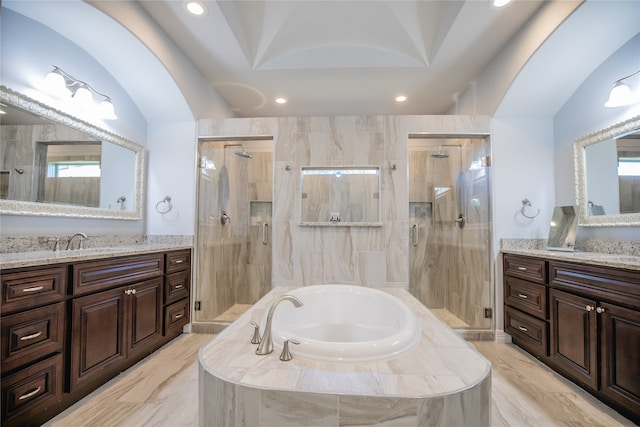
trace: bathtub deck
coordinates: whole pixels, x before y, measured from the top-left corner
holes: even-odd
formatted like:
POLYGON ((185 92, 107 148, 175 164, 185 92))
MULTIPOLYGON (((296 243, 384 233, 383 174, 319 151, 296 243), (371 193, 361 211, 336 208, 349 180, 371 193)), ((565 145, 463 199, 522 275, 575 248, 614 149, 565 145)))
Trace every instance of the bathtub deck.
POLYGON ((422 329, 421 343, 411 352, 394 360, 357 364, 333 363, 296 358, 294 345, 291 349, 294 359, 287 363, 279 361, 279 348, 269 355, 259 356, 254 353, 256 346, 249 342, 254 330, 249 321, 258 321, 274 299, 289 289, 275 288, 252 308, 200 350, 200 425, 213 426, 335 426, 358 423, 362 425, 373 424, 392 420, 397 426, 440 425, 490 425, 491 367, 489 362, 406 291, 399 289, 384 290, 404 301, 418 316, 422 329))

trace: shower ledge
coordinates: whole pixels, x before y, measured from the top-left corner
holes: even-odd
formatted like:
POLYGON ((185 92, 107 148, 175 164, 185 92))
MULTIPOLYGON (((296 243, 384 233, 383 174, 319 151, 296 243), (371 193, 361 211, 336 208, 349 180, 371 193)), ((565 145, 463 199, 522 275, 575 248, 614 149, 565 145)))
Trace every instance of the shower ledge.
POLYGON ((199 355, 199 398, 201 426, 251 426, 264 427, 288 425, 307 426, 371 425, 391 421, 406 426, 439 425, 462 425, 489 426, 491 401, 491 365, 486 359, 404 289, 381 289, 400 299, 416 313, 422 328, 421 342, 413 351, 401 357, 387 361, 352 364, 312 361, 295 356, 295 346, 291 349, 294 359, 289 362, 280 362, 278 349, 268 356, 254 355, 256 346, 250 343, 252 332, 251 320, 258 322, 273 300, 292 288, 276 287, 248 311, 201 349, 199 355))

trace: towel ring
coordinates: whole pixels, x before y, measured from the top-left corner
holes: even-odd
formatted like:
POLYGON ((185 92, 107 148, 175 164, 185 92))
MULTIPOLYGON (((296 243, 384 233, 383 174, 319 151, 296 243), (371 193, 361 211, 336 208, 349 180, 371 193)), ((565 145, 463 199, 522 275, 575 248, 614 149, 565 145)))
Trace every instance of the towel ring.
POLYGON ((526 198, 522 200, 522 204, 521 213, 525 218, 532 219, 536 218, 539 214, 540 213, 540 209, 538 209, 536 213, 532 216, 525 213, 525 209, 527 206, 531 207, 531 202, 527 199, 526 198))
POLYGON ((156 211, 161 214, 165 214, 171 211, 172 210, 171 197, 169 196, 165 196, 165 198, 157 203, 155 207, 156 211), (166 209, 161 210, 159 206, 163 204, 166 204, 166 209))

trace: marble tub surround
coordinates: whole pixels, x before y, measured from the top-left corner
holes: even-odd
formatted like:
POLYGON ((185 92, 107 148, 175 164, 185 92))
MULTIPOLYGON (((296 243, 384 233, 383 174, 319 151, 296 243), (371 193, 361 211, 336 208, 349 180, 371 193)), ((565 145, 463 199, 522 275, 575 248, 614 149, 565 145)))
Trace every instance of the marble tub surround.
POLYGON ((86 241, 87 245, 84 249, 53 251, 51 249, 6 253, 0 253, 0 268, 3 269, 27 267, 41 265, 68 262, 72 262, 93 259, 108 258, 116 256, 138 255, 144 253, 163 252, 168 250, 185 249, 192 248, 192 244, 186 241, 190 239, 181 239, 179 235, 178 238, 173 239, 169 238, 165 239, 143 239, 138 243, 122 244, 124 241, 117 241, 121 244, 115 244, 115 240, 108 240, 114 246, 89 247, 89 240, 86 241))
POLYGON ((398 298, 416 313, 422 328, 421 342, 412 352, 388 361, 353 364, 309 360, 296 356, 295 345, 291 349, 293 360, 282 363, 278 357, 281 349, 277 347, 271 355, 261 356, 255 354, 256 345, 249 343, 253 330, 250 320, 259 321, 272 302, 293 288, 277 287, 200 350, 200 382, 199 386, 200 426, 331 426, 384 424, 398 426, 447 425, 490 426, 491 394, 491 364, 403 289, 383 289, 398 298))

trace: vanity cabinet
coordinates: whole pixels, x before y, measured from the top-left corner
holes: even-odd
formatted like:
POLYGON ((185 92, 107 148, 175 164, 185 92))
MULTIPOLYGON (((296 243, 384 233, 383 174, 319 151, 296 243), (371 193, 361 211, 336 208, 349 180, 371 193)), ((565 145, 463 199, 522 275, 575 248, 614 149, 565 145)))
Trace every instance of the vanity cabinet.
POLYGON ((511 335, 514 343, 538 357, 552 368, 581 386, 634 421, 640 423, 640 271, 589 265, 580 263, 504 254, 505 312, 505 331, 511 335), (548 303, 547 308, 548 316, 544 318, 544 325, 549 327, 547 337, 543 334, 532 336, 524 335, 519 325, 527 329, 530 325, 521 320, 522 316, 532 316, 524 320, 543 322, 544 302, 538 303, 538 295, 543 300, 546 293, 548 303), (533 282, 520 282, 522 276, 531 272, 517 269, 526 265, 534 265, 542 273, 528 279, 544 283, 544 290, 534 286, 533 282))
POLYGON ((163 333, 165 337, 172 337, 180 334, 184 325, 189 324, 190 304, 191 264, 191 250, 168 252, 166 256, 166 266, 167 274, 164 280, 163 313, 164 322, 163 327, 163 333))
POLYGON ((52 265, 44 267, 3 271, 1 275, 2 288, 1 311, 1 372, 2 424, 6 426, 29 425, 23 420, 35 418, 44 410, 61 402, 63 398, 64 373, 63 352, 65 341, 65 296, 67 288, 67 265, 52 265))
POLYGON ((71 355, 70 387, 72 392, 77 387, 89 382, 107 379, 118 373, 124 363, 130 365, 132 361, 151 352, 161 345, 162 329, 161 307, 162 289, 162 276, 126 286, 74 299, 72 305, 71 355))
POLYGON ((1 349, 2 395, 2 426, 38 426, 51 418, 107 381, 179 335, 189 320, 191 274, 191 249, 179 250, 74 262, 63 264, 1 271, 2 289, 2 345, 1 349))
POLYGON ((544 359, 548 356, 548 313, 547 267, 545 261, 516 255, 504 254, 504 300, 505 306, 504 321, 505 332, 511 335, 514 343, 526 349, 532 354, 539 358, 544 359))

